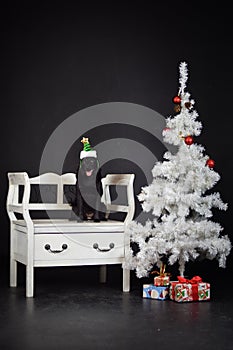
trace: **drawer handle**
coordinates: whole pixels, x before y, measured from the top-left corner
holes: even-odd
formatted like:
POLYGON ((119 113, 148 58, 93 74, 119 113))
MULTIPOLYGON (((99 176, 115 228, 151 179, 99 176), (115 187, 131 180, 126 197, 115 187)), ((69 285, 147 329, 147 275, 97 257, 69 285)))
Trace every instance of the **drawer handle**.
POLYGON ((52 250, 50 244, 46 244, 44 247, 46 250, 52 253, 57 254, 55 253, 60 253, 68 248, 68 245, 66 244, 62 244, 62 249, 60 250, 52 250))
POLYGON ((109 248, 105 249, 107 248, 99 248, 99 247, 98 243, 94 243, 93 246, 93 248, 100 252, 107 252, 114 248, 114 243, 110 243, 109 246, 109 248))

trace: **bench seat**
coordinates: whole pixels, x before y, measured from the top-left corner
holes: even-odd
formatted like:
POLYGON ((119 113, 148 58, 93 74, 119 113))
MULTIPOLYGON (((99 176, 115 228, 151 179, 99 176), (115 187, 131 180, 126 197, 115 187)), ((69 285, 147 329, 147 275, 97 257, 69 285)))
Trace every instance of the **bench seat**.
MULTIPOLYGON (((71 221, 68 219, 36 219, 32 220, 34 228, 34 233, 37 234, 44 233, 46 228, 47 233, 77 233, 104 232, 108 233, 113 232, 122 232, 124 229, 124 222, 115 220, 111 220, 98 222, 87 222, 89 221, 79 222, 71 221)), ((12 222, 18 230, 27 233, 27 225, 25 220, 17 220, 12 222)))

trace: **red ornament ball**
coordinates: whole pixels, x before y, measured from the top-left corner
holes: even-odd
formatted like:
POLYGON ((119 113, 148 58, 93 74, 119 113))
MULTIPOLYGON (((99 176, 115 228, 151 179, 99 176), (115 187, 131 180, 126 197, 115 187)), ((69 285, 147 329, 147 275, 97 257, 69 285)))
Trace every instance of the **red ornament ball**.
POLYGON ((214 160, 213 159, 209 159, 206 161, 206 165, 210 168, 213 168, 215 164, 214 160))
POLYGON ((180 96, 175 96, 174 98, 173 96, 173 101, 175 104, 179 104, 181 101, 181 100, 180 96))
POLYGON ((166 127, 162 130, 165 132, 170 130, 170 128, 168 127, 166 127))
POLYGON ((193 137, 191 136, 186 136, 184 139, 185 143, 188 145, 192 145, 194 141, 193 142, 193 137))

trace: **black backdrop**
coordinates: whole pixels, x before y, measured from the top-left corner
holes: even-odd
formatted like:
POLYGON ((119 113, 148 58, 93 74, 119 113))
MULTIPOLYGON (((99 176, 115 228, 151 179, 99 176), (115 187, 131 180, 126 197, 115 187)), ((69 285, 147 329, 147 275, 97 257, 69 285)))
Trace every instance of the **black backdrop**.
MULTIPOLYGON (((221 178, 215 189, 220 192, 222 199, 230 205, 226 212, 216 212, 215 217, 224 227, 224 231, 233 240, 231 229, 232 209, 231 163, 232 149, 231 108, 232 94, 232 28, 230 16, 230 9, 219 5, 215 8, 203 8, 199 2, 174 2, 170 4, 131 3, 111 2, 85 2, 85 6, 79 2, 36 2, 5 5, 1 12, 1 140, 1 194, 0 198, 1 212, 1 238, 0 251, 2 275, 7 279, 9 252, 9 223, 5 207, 8 186, 7 171, 27 171, 33 176, 38 175, 41 156, 46 142, 58 125, 71 115, 87 107, 109 102, 128 102, 148 107, 166 116, 173 113, 172 97, 177 93, 178 83, 178 67, 180 61, 187 61, 189 70, 188 89, 195 101, 195 107, 203 124, 203 131, 198 140, 216 162, 215 170, 220 174, 221 178)), ((92 134, 99 142, 107 131, 109 137, 121 137, 124 128, 104 130, 101 128, 92 134)), ((230 255, 227 264, 227 269, 219 271, 215 262, 207 266, 221 278, 222 274, 229 274, 232 269, 232 259, 230 255)), ((74 159, 70 158, 67 170, 75 170, 76 166, 74 159)), ((147 139, 148 146, 153 152, 154 142, 147 139)), ((107 170, 111 171, 111 163, 107 170)), ((137 193, 140 187, 138 182, 137 193)))

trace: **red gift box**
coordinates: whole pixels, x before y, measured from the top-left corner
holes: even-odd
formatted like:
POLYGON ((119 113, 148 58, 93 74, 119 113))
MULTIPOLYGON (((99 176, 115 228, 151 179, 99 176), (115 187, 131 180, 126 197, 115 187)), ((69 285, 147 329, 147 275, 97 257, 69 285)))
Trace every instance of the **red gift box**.
POLYGON ((154 277, 154 285, 157 286, 168 286, 170 283, 170 277, 168 276, 158 276, 154 277))
POLYGON ((205 282, 202 282, 202 278, 198 276, 193 277, 191 280, 185 278, 181 276, 178 276, 178 281, 171 281, 170 284, 170 288, 169 293, 170 299, 179 302, 184 302, 199 301, 210 300, 210 284, 205 282))

